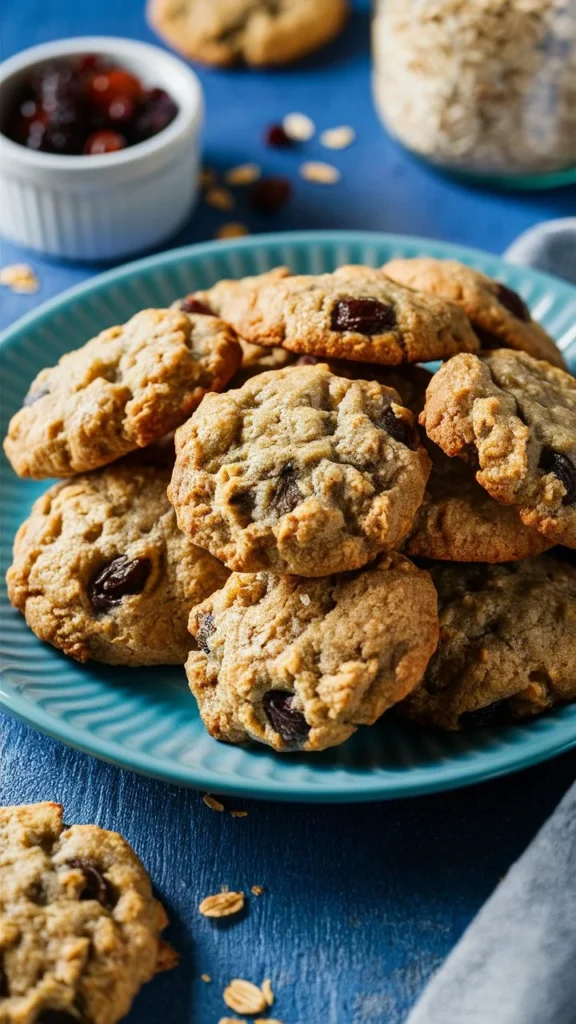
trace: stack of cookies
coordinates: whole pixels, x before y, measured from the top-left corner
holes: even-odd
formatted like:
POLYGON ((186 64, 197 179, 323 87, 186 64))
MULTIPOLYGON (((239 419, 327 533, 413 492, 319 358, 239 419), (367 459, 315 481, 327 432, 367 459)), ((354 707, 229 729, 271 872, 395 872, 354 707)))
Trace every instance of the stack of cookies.
POLYGON ((18 532, 8 583, 11 599, 35 633, 73 657, 126 665, 183 664, 205 725, 213 736, 232 743, 260 741, 277 750, 320 750, 339 743, 389 710, 430 726, 451 729, 524 719, 576 698, 576 673, 572 656, 576 626, 576 573, 566 549, 576 547, 576 385, 551 337, 532 319, 522 299, 505 286, 455 261, 395 260, 381 269, 355 266, 316 276, 297 276, 282 268, 242 281, 224 281, 175 303, 171 310, 145 310, 125 325, 105 332, 39 375, 10 426, 4 448, 19 475, 72 477, 47 491, 18 532), (435 376, 418 363, 443 360, 435 376), (175 452, 167 435, 176 428, 175 452))

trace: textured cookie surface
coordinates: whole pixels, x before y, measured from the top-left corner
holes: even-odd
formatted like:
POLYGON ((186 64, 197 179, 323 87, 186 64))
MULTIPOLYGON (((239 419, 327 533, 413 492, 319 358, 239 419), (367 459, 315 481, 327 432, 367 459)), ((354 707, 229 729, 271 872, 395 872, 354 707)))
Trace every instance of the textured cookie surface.
POLYGON ((431 566, 430 571, 439 597, 440 640, 437 652, 432 657, 422 686, 412 693, 399 710, 416 720, 450 730, 470 728, 486 724, 501 724, 534 716, 562 703, 576 699, 576 568, 551 556, 500 565, 464 564, 431 566))
POLYGON ((0 1022, 6 1024, 114 1024, 125 1016, 139 988, 157 972, 176 965, 176 955, 158 936, 168 922, 161 904, 153 897, 149 879, 139 859, 121 836, 92 825, 78 825, 63 829, 61 806, 52 802, 33 805, 0 808, 0 949, 1 977, 0 1022))
POLYGON ((323 364, 260 374, 236 391, 206 398, 198 411, 176 434, 177 457, 169 492, 181 530, 235 571, 272 570, 316 577, 360 567, 382 551, 396 545, 408 531, 423 496, 430 462, 418 439, 412 414, 402 406, 396 393, 374 382, 354 381, 333 376, 323 364))
POLYGON ((467 354, 454 357, 435 374, 427 390, 426 405, 420 419, 429 436, 450 456, 459 455, 478 468, 476 479, 500 503, 517 506, 524 523, 537 529, 553 542, 576 548, 576 380, 563 371, 520 352, 499 350, 481 358, 467 354))
POLYGON ((428 574, 394 551, 362 571, 316 579, 260 573, 232 575, 224 588, 192 612, 190 624, 200 650, 191 652, 186 668, 190 686, 197 700, 204 723, 213 736, 235 744, 255 739, 278 750, 321 750, 345 741, 360 724, 372 724, 384 711, 416 687, 436 646, 438 633, 436 595, 428 574))
POLYGON ((383 269, 386 274, 399 283, 423 292, 441 296, 460 305, 468 316, 479 338, 483 349, 494 349, 506 346, 525 351, 535 358, 544 360, 562 368, 566 368, 564 359, 554 341, 540 325, 532 319, 530 311, 522 298, 507 286, 470 267, 453 260, 442 260, 426 257, 408 259, 395 259, 384 265, 383 269))
POLYGON ((553 542, 535 529, 525 525, 515 507, 502 505, 493 499, 476 481, 473 469, 457 458, 450 459, 435 445, 428 441, 426 448, 432 460, 432 469, 428 482, 424 501, 417 513, 413 527, 403 549, 410 556, 460 562, 505 562, 526 558, 539 554, 553 546, 553 542))
POLYGON ((339 32, 345 21, 348 8, 347 0, 239 0, 148 0, 148 17, 151 24, 168 43, 191 58, 208 64, 227 65, 243 62, 255 66, 289 63, 325 44, 339 32))
POLYGON ((176 310, 150 310, 139 312, 124 325, 108 329, 77 350, 63 356, 56 366, 42 371, 34 380, 21 410, 12 418, 4 447, 12 466, 20 476, 39 478, 68 476, 97 468, 158 439, 181 424, 197 406, 207 391, 220 390, 233 375, 241 361, 240 347, 232 330, 215 317, 189 315, 176 310))
POLYGON ((180 532, 166 493, 171 470, 144 465, 145 453, 138 453, 111 467, 54 486, 39 498, 16 536, 13 563, 7 574, 8 592, 13 605, 23 613, 30 628, 41 638, 78 660, 94 659, 112 664, 136 665, 157 664, 184 664, 191 644, 187 628, 189 610, 224 583, 228 575, 225 568, 205 551, 195 546, 180 532))
POLYGON ((294 352, 365 362, 394 365, 445 358, 462 351, 473 352, 479 349, 478 340, 464 312, 456 305, 440 297, 417 292, 391 281, 381 270, 362 266, 343 266, 334 272, 320 275, 292 276, 284 268, 256 277, 235 281, 222 281, 200 295, 214 313, 230 323, 243 339, 260 344, 282 346, 294 352))

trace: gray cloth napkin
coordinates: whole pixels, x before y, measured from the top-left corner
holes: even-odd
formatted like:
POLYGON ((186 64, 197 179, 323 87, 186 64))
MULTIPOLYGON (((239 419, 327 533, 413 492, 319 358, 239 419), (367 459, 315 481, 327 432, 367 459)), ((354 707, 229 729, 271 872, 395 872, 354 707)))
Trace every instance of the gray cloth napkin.
MULTIPOLYGON (((427 988, 407 1019, 406 1024, 576 1024, 576 788, 575 784, 524 854, 516 863, 481 910, 427 988)), ((504 255, 510 262, 533 266, 576 283, 576 218, 540 225, 521 236, 504 255)))

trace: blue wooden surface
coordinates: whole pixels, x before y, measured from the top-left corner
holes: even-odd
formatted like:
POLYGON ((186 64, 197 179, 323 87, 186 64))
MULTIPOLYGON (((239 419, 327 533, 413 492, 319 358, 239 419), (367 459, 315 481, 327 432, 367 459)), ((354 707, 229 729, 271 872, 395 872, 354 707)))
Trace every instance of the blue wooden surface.
MULTIPOLYGON (((7 718, 0 718, 0 803, 55 799, 64 803, 67 821, 93 821, 122 832, 142 856, 171 915, 171 938, 183 957, 178 971, 155 980, 140 996, 128 1020, 134 1024, 216 1024, 226 1012, 220 993, 231 977, 272 978, 277 1000, 273 1013, 286 1024, 400 1024, 425 982, 576 775, 576 752, 518 775, 466 791, 397 803, 351 807, 305 807, 238 801, 226 804, 248 810, 246 819, 209 811, 198 794, 140 778, 72 751, 7 718), (265 885, 265 895, 251 898, 246 916, 224 925, 201 918, 197 911, 198 900, 225 884, 248 891, 253 884, 265 885), (203 972, 213 977, 208 985, 199 978, 203 972)), ((206 160, 221 168, 246 160, 257 160, 270 172, 291 174, 296 182, 295 198, 282 214, 268 220, 256 218, 241 207, 227 216, 204 207, 173 244, 209 238, 222 219, 244 219, 254 230, 313 227, 356 227, 440 237, 501 253, 519 232, 540 220, 575 212, 575 189, 518 196, 478 190, 441 178, 408 158, 383 134, 370 102, 367 10, 360 3, 345 36, 332 47, 292 68, 268 73, 200 71, 207 99, 206 160), (349 122, 358 131, 357 145, 342 154, 327 154, 314 142, 302 153, 265 150, 262 144, 263 127, 291 110, 304 110, 323 128, 349 122), (295 172, 300 159, 325 157, 343 169, 342 183, 332 189, 297 181, 295 172)), ((3 0, 0 16, 0 55, 4 58, 26 46, 62 36, 99 33, 153 39, 144 22, 141 0, 50 0, 3 0)), ((97 271, 95 266, 65 266, 30 256, 0 241, 0 263, 28 259, 38 272, 42 288, 36 297, 22 297, 0 289, 0 327, 6 326, 41 300, 97 271)))

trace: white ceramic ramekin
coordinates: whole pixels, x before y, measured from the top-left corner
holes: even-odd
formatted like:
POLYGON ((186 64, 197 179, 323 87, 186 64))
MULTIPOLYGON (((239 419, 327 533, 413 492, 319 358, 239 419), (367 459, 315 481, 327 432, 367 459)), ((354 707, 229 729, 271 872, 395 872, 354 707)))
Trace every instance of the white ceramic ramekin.
POLYGON ((116 259, 154 246, 175 232, 186 220, 196 200, 200 154, 199 136, 203 113, 203 96, 198 78, 180 59, 154 46, 135 41, 111 37, 79 37, 29 48, 0 65, 0 117, 13 98, 14 90, 34 66, 64 57, 86 53, 103 54, 138 76, 148 86, 166 89, 180 109, 174 121, 157 135, 137 145, 118 152, 94 156, 63 156, 29 150, 0 134, 0 236, 16 243, 53 256, 76 260, 116 259))

